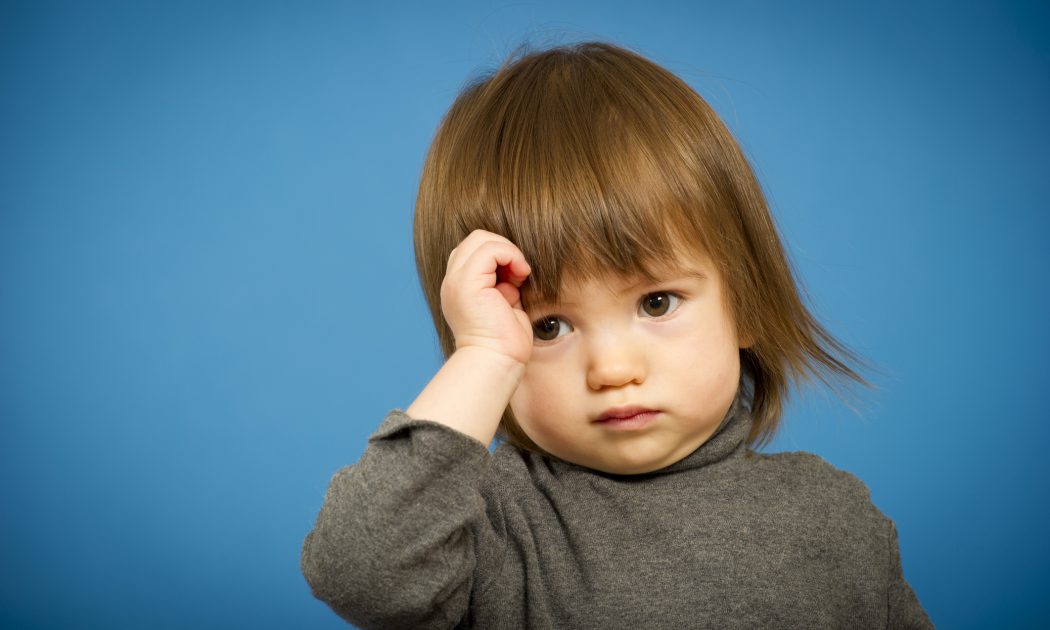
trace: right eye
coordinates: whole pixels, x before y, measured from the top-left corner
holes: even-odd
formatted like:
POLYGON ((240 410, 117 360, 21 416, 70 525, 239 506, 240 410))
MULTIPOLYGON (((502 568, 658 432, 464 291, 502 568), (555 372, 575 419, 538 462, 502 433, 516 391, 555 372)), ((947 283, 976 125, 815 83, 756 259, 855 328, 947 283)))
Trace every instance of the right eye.
POLYGON ((551 341, 566 334, 572 330, 571 326, 564 320, 556 316, 545 316, 535 321, 532 325, 535 338, 542 341, 551 341))

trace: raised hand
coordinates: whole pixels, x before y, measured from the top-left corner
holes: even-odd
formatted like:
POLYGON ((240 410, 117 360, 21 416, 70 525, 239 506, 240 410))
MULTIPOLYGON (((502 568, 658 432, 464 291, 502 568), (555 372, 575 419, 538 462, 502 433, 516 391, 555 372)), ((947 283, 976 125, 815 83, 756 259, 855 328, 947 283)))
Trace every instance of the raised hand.
POLYGON ((532 351, 532 326, 521 305, 520 289, 531 271, 520 250, 506 238, 490 232, 475 230, 451 252, 441 290, 442 310, 456 340, 456 349, 406 411, 409 416, 439 422, 470 436, 487 446, 491 441, 511 396, 519 385, 532 351))
POLYGON ((523 365, 528 362, 532 348, 532 326, 521 305, 520 288, 530 273, 530 268, 521 251, 509 240, 499 235, 481 230, 474 230, 451 252, 441 288, 442 311, 454 335, 457 351, 469 347, 478 347, 493 351, 523 365))

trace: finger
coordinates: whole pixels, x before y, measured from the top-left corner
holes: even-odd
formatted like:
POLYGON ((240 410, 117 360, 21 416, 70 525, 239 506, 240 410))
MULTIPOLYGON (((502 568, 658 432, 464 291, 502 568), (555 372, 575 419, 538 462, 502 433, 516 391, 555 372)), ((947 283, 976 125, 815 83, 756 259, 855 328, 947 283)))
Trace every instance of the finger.
POLYGON ((463 263, 456 273, 464 273, 471 277, 484 278, 483 285, 492 287, 501 281, 498 272, 503 268, 507 281, 519 286, 529 274, 529 268, 520 250, 510 242, 494 241, 489 241, 478 247, 463 263))
POLYGON ((482 243, 490 241, 497 241, 512 244, 510 240, 503 236, 493 232, 480 229, 474 229, 467 237, 463 239, 462 243, 482 243))
POLYGON ((523 259, 512 261, 510 264, 501 266, 497 269, 498 282, 508 282, 512 284, 516 287, 520 287, 531 273, 531 268, 523 259))
POLYGON ((487 248, 491 251, 498 266, 497 270, 501 281, 511 282, 517 286, 521 285, 531 272, 531 267, 525 259, 524 255, 519 248, 509 241, 503 241, 498 246, 486 244, 487 248))
POLYGON ((522 254, 501 268, 503 275, 503 279, 520 287, 529 276, 532 271, 531 267, 525 259, 523 254, 522 254))
POLYGON ((496 289, 512 308, 520 308, 520 291, 514 285, 504 282, 496 285, 496 289))
POLYGON ((479 229, 473 231, 458 244, 450 254, 445 273, 460 269, 477 250, 489 243, 498 243, 517 248, 510 240, 498 234, 479 229))

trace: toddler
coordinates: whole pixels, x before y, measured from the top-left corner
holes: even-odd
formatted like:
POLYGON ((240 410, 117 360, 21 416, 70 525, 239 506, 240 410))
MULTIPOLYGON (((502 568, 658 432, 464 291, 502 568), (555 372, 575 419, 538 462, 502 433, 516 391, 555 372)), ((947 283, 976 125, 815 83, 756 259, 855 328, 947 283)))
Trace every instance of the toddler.
POLYGON ((789 388, 810 379, 866 383, 852 367, 861 361, 822 327, 803 305, 761 190, 741 150, 709 105, 680 79, 633 51, 595 41, 511 56, 496 71, 465 87, 442 122, 425 161, 416 206, 414 234, 417 267, 447 361, 406 411, 392 410, 370 439, 361 460, 333 476, 315 526, 304 542, 301 567, 316 596, 361 628, 929 628, 931 623, 902 575, 895 525, 873 505, 864 483, 809 453, 756 453, 775 433, 789 388))

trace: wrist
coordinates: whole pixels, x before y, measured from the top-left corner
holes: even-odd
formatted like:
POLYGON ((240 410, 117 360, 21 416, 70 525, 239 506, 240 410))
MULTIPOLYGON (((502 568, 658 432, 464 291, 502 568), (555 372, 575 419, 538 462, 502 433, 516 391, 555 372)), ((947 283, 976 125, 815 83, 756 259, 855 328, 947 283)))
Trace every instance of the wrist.
POLYGON ((502 374, 519 379, 524 374, 525 362, 507 354, 485 346, 477 345, 458 346, 447 361, 456 360, 460 362, 472 364, 475 369, 491 374, 502 374))
POLYGON ((435 421, 473 437, 486 446, 491 442, 500 420, 524 374, 525 364, 496 350, 475 346, 463 346, 454 352, 406 411, 410 417, 435 421))

